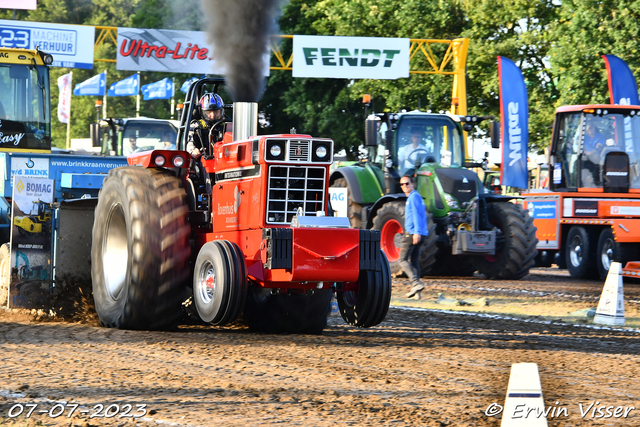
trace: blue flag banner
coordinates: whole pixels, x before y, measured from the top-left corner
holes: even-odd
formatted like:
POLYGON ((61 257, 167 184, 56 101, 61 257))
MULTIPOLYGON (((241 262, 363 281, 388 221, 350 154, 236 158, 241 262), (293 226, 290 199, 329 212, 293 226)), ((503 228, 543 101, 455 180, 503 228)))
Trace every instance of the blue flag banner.
POLYGON ((182 85, 180 89, 181 92, 186 93, 187 93, 188 90, 191 84, 192 84, 199 79, 196 77, 192 77, 184 82, 182 85))
POLYGON ((528 188, 528 171, 527 167, 528 145, 528 102, 526 85, 520 69, 509 59, 498 56, 498 66, 500 86, 500 105, 502 150, 501 181, 502 185, 520 188, 528 188))
POLYGON ((105 94, 106 80, 106 72, 104 72, 95 76, 94 76, 89 79, 75 85, 73 92, 74 95, 79 96, 102 96, 105 94))
POLYGON ((137 73, 123 80, 114 83, 110 85, 108 92, 108 96, 133 96, 138 95, 139 91, 139 77, 137 73))
POLYGON ((606 65, 611 104, 624 105, 640 105, 636 80, 626 62, 614 55, 602 55, 606 65))
POLYGON ((174 95, 174 91, 173 82, 168 78, 161 79, 162 80, 142 86, 141 89, 143 96, 143 100, 162 99, 170 99, 174 95))

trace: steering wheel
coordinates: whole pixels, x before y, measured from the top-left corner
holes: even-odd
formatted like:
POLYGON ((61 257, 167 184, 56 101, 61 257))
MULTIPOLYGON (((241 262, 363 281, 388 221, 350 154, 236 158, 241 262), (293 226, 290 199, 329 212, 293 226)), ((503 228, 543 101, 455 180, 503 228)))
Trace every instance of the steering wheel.
POLYGON ((603 166, 606 158, 606 155, 611 152, 624 152, 626 151, 622 148, 617 146, 605 146, 599 154, 599 158, 597 162, 593 162, 600 165, 601 166, 603 166))
POLYGON ((418 159, 418 154, 422 151, 425 155, 425 159, 429 152, 424 148, 420 147, 416 149, 415 149, 411 152, 409 154, 406 159, 412 166, 415 165, 415 164, 418 159), (412 159, 412 155, 413 157, 415 154, 415 158, 412 159))

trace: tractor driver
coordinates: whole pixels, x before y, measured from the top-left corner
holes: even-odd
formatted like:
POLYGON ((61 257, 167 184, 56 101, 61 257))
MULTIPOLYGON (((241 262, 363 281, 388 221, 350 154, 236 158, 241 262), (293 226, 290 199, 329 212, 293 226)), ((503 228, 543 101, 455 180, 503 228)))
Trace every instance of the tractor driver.
POLYGON ((407 169, 415 167, 417 163, 423 163, 429 153, 426 146, 424 143, 424 133, 422 128, 418 127, 412 127, 410 130, 410 143, 400 148, 398 154, 399 166, 404 169, 407 169))
POLYGON ((194 159, 198 159, 204 154, 212 155, 212 148, 214 144, 222 139, 224 131, 224 103, 222 99, 218 94, 210 93, 206 93, 201 98, 199 102, 199 108, 201 115, 201 119, 195 119, 191 121, 188 135, 187 150, 194 159))
POLYGON ((584 156, 583 158, 582 185, 586 187, 600 186, 600 159, 602 151, 606 144, 605 137, 596 127, 595 119, 588 117, 586 122, 583 148, 584 156))

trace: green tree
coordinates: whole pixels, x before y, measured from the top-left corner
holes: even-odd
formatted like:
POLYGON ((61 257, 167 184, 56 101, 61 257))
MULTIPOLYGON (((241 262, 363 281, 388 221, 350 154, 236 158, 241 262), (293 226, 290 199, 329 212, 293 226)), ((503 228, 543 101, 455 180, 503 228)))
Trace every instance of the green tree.
MULTIPOLYGON (((344 148, 353 153, 364 140, 364 107, 361 102, 362 94, 372 94, 376 111, 423 108, 436 110, 448 109, 451 102, 452 77, 412 75, 407 79, 389 80, 308 79, 285 76, 272 72, 263 102, 264 110, 269 124, 268 130, 276 132, 288 132, 287 124, 293 123, 299 131, 334 139, 337 149, 344 148)), ((427 2, 416 0, 401 1, 393 0, 359 0, 346 2, 336 0, 310 1, 292 0, 285 8, 279 23, 282 34, 305 34, 347 36, 425 38, 450 39, 458 36, 464 25, 464 10, 461 2, 427 2)), ((284 42, 281 47, 287 56, 290 51, 290 44, 284 42)))
POLYGON ((640 4, 634 1, 624 0, 618 1, 571 0, 563 1, 557 24, 551 29, 549 37, 555 42, 549 52, 552 68, 557 76, 560 95, 557 105, 600 103, 610 103, 610 95, 608 89, 605 64, 600 56, 604 54, 615 54, 626 62, 633 72, 640 67, 640 53, 638 47, 640 12, 640 4))
POLYGON ((510 1, 468 0, 466 6, 469 22, 462 35, 471 39, 467 64, 469 100, 470 111, 480 114, 490 114, 499 117, 499 83, 497 63, 497 55, 512 59, 522 71, 527 87, 529 102, 529 115, 530 149, 541 151, 549 144, 550 134, 550 126, 553 120, 554 103, 558 97, 556 79, 549 66, 548 57, 552 43, 549 37, 549 28, 556 22, 559 6, 552 0, 522 0, 510 1))

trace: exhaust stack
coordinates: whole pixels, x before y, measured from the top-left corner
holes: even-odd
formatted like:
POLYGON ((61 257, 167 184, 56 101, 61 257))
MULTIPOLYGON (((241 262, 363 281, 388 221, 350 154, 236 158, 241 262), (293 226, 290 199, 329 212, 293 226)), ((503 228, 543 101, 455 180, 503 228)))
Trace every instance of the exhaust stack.
POLYGON ((243 140, 247 139, 251 136, 257 135, 258 113, 258 104, 255 102, 233 102, 233 125, 232 129, 234 141, 243 140))

